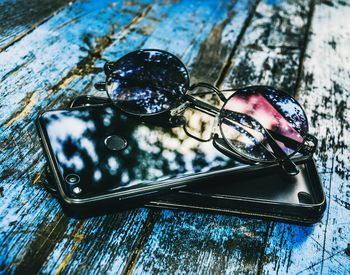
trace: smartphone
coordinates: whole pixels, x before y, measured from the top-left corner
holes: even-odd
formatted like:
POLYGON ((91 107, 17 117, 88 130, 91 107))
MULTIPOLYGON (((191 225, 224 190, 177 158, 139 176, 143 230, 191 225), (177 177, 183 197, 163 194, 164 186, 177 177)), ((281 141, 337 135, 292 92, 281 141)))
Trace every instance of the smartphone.
MULTIPOLYGON (((138 118, 127 116, 123 114, 111 104, 106 104, 102 99, 94 98, 94 104, 90 105, 91 98, 86 98, 84 106, 56 110, 46 111, 40 114, 37 120, 37 126, 39 134, 57 190, 58 195, 63 206, 73 214, 100 208, 128 207, 140 204, 163 193, 187 188, 191 184, 199 183, 203 179, 213 178, 218 175, 234 173, 246 166, 222 154, 209 142, 203 143, 187 136, 181 127, 174 127, 165 119, 157 118, 153 121, 145 123, 138 118)), ((197 122, 205 118, 195 117, 197 122)), ((204 128, 200 125, 200 134, 204 128)), ((79 105, 79 98, 74 102, 79 105)))
MULTIPOLYGON (((211 144, 205 142, 207 152, 221 157, 223 166, 217 170, 214 177, 207 176, 205 171, 198 184, 186 184, 187 188, 180 185, 180 188, 169 193, 156 195, 143 202, 145 206, 156 208, 165 208, 177 210, 196 211, 202 211, 223 214, 230 214, 272 219, 302 224, 311 224, 320 220, 326 207, 326 199, 314 161, 310 158, 298 164, 300 172, 296 177, 289 177, 285 175, 278 165, 247 165, 227 159, 213 148, 211 144), (229 173, 224 172, 226 167, 231 167, 229 173)), ((107 103, 106 99, 88 96, 79 96, 72 101, 70 107, 102 105, 107 103)), ((52 178, 49 168, 47 174, 46 188, 54 194, 57 194, 57 186, 52 178)), ((158 134, 175 131, 173 129, 161 129, 150 126, 148 122, 146 127, 158 134)), ((210 173, 210 162, 201 162, 201 169, 210 173)), ((195 147, 200 145, 193 140, 188 140, 195 147)), ((134 127, 138 127, 134 120, 134 127)), ((157 146, 163 144, 158 142, 157 146)), ((136 154, 132 157, 138 158, 136 154)), ((174 132, 179 134, 178 130, 174 132)))
MULTIPOLYGON (((149 207, 191 211, 203 211, 224 214, 230 214, 271 219, 303 224, 311 224, 320 220, 325 209, 326 203, 324 192, 314 163, 312 159, 299 163, 300 174, 295 177, 288 177, 283 173, 278 165, 246 165, 226 158, 208 143, 202 145, 186 136, 180 130, 164 125, 156 126, 163 118, 157 117, 157 123, 142 124, 138 118, 126 117, 114 109, 113 119, 118 120, 113 123, 112 132, 118 131, 130 141, 134 138, 125 132, 126 126, 131 127, 133 134, 140 127, 146 127, 148 132, 137 136, 146 141, 152 136, 157 140, 157 149, 151 150, 145 150, 141 143, 131 143, 133 154, 126 152, 125 154, 129 157, 128 162, 133 164, 134 171, 142 169, 135 159, 142 161, 148 158, 173 165, 178 162, 182 164, 178 167, 176 175, 168 169, 162 170, 159 165, 155 165, 156 161, 148 161, 147 167, 142 168, 159 172, 150 177, 143 174, 138 179, 138 184, 132 184, 132 176, 124 188, 120 186, 111 190, 113 197, 118 198, 119 203, 118 208, 127 205, 135 206, 139 203, 149 207), (201 155, 206 154, 213 155, 209 160, 196 162, 192 155, 192 160, 196 165, 183 165, 184 161, 178 161, 188 155, 179 147, 185 145, 189 152, 201 155), (175 161, 163 154, 155 153, 158 149, 169 151, 169 140, 165 137, 169 134, 180 139, 180 143, 175 142, 172 147, 175 151, 175 161), (129 183, 129 195, 128 199, 123 201, 123 192, 129 183), (142 188, 143 184, 151 188, 153 193, 148 193, 142 188), (215 159, 221 163, 220 167, 215 167, 211 161, 215 159), (172 191, 165 194, 161 191, 172 191), (128 200, 132 204, 125 204, 128 200)), ((54 177, 51 170, 58 170, 50 164, 47 174, 46 188, 56 195, 62 196, 59 187, 64 185, 66 189, 72 188, 71 184, 54 177)), ((106 99, 88 96, 80 96, 73 100, 70 107, 85 106, 93 106, 106 105, 106 99)), ((205 131, 205 125, 210 125, 203 114, 199 114, 200 119, 196 118, 197 125, 200 120, 205 121, 204 125, 200 123, 201 131, 205 131)), ((115 210, 115 203, 109 206, 103 198, 101 204, 104 213, 107 209, 115 210)), ((83 208, 89 216, 92 212, 83 201, 83 208)), ((104 191, 108 190, 109 183, 99 187, 104 191)), ((114 186, 124 182, 115 178, 114 186)), ((42 143, 47 146, 47 138, 42 132, 41 136, 46 140, 42 143)), ((97 196, 96 191, 92 191, 90 200, 97 196)), ((71 208, 77 212, 78 207, 73 203, 71 208)), ((104 139, 107 134, 101 134, 98 139, 104 139)), ((84 181, 91 184, 90 175, 84 181)), ((52 153, 48 152, 48 159, 52 158, 52 153)), ((122 163, 120 151, 118 161, 122 163)), ((199 115, 191 113, 195 117, 199 115)), ((39 125, 41 129, 46 128, 39 125)), ((100 112, 97 117, 101 116, 100 112)))

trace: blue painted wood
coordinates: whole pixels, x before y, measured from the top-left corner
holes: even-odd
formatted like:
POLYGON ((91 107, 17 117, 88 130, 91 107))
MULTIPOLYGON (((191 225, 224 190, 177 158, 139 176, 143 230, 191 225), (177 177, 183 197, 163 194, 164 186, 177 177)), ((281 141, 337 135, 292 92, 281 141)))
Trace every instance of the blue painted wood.
POLYGON ((56 12, 61 9, 69 3, 69 0, 35 0, 31 1, 19 0, 15 1, 11 0, 6 0, 4 1, 0 1, 0 20, 1 24, 0 29, 0 52, 14 43, 19 40, 46 20, 55 15, 56 12))
POLYGON ((348 55, 350 6, 344 1, 317 3, 313 14, 314 1, 301 0, 259 1, 254 17, 249 17, 253 3, 245 1, 174 1, 145 1, 76 1, 45 21, 35 19, 39 25, 31 30, 30 23, 12 32, 21 39, 15 40, 9 35, 2 41, 11 45, 0 54, 0 157, 1 161, 0 182, 0 272, 34 272, 51 273, 55 272, 128 273, 182 272, 205 273, 211 272, 280 273, 349 273, 350 259, 345 253, 349 238, 349 150, 348 77, 350 73, 348 55), (226 87, 259 83, 281 87, 298 96, 311 118, 311 131, 322 140, 316 159, 329 204, 322 222, 310 227, 218 215, 139 209, 83 220, 70 219, 65 216, 56 200, 46 193, 41 185, 44 162, 33 123, 39 110, 64 106, 70 97, 83 93, 98 94, 92 87, 93 82, 103 79, 101 71, 105 60, 113 60, 134 49, 149 47, 161 48, 177 54, 189 68, 193 81, 205 80, 226 87))
MULTIPOLYGON (((280 237, 270 237, 276 227, 279 234, 284 232, 282 223, 273 223, 256 219, 239 219, 235 217, 216 215, 163 211, 153 230, 138 256, 138 261, 135 266, 135 273, 153 272, 167 272, 174 273, 182 271, 186 273, 260 273, 265 270, 272 273, 277 271, 266 267, 275 260, 276 250, 271 255, 267 253, 268 249, 279 249, 274 246, 270 247, 270 242, 280 242, 280 237)), ((257 7, 255 15, 245 32, 233 57, 233 61, 227 76, 223 78, 222 87, 228 88, 245 85, 253 85, 258 83, 280 87, 293 94, 298 79, 299 63, 303 54, 303 46, 305 37, 308 33, 308 15, 311 8, 309 1, 280 1, 273 3, 266 1, 261 1, 257 7)), ((292 233, 296 233, 295 238, 291 234, 282 242, 302 243, 307 239, 312 229, 303 226, 289 225, 292 233)), ((286 256, 291 251, 291 247, 286 246, 286 256)))
MULTIPOLYGON (((266 270, 277 270, 282 273, 288 271, 292 273, 299 272, 308 274, 312 273, 337 274, 350 274, 350 257, 345 253, 350 241, 350 209, 349 205, 350 199, 349 169, 350 159, 349 96, 350 91, 348 85, 350 70, 349 53, 350 32, 344 32, 350 22, 350 3, 342 1, 334 1, 331 3, 317 3, 315 10, 311 27, 310 41, 305 55, 303 81, 298 93, 301 103, 305 106, 312 125, 310 131, 316 134, 321 141, 316 157, 317 167, 320 172, 328 202, 328 206, 322 221, 311 230, 306 239, 296 247, 292 240, 297 238, 298 231, 293 232, 287 227, 282 230, 276 226, 271 238, 276 239, 280 238, 283 231, 283 239, 288 240, 287 245, 292 245, 288 257, 288 261, 276 260, 274 264, 279 269, 273 269, 271 265, 266 267, 266 270)), ((284 243, 276 255, 282 260, 286 258, 282 254, 285 249, 284 243)))
MULTIPOLYGON (((8 122, 1 125, 1 185, 2 191, 0 215, 1 219, 0 260, 1 270, 8 272, 16 270, 39 270, 48 256, 56 246, 56 242, 62 246, 66 238, 75 240, 72 236, 81 229, 81 223, 70 219, 63 215, 56 199, 50 197, 44 189, 38 184, 43 170, 44 160, 35 132, 34 121, 39 111, 57 98, 57 84, 71 71, 75 69, 78 63, 87 59, 91 56, 88 47, 96 48, 103 47, 110 32, 117 32, 127 28, 143 16, 142 12, 149 10, 149 1, 125 4, 121 2, 79 2, 67 7, 58 14, 46 22, 2 53, 0 58, 2 86, 1 117, 8 122), (126 15, 121 17, 116 16, 123 9, 126 15)), ((119 237, 124 239, 125 243, 121 244, 119 248, 122 252, 136 242, 134 235, 142 229, 143 222, 147 219, 148 210, 138 210, 130 214, 135 223, 123 223, 123 217, 127 220, 128 213, 119 214, 113 225, 120 227, 119 237)), ((100 224, 104 217, 88 220, 88 224, 100 224)), ((119 257, 126 259, 128 255, 120 253, 119 257)))
POLYGON ((146 224, 146 219, 149 213, 148 209, 140 209, 128 213, 111 215, 101 218, 91 218, 87 221, 79 222, 74 231, 66 234, 63 239, 57 242, 40 269, 40 273, 74 273, 72 272, 84 273, 88 271, 91 273, 98 274, 108 271, 114 274, 120 274, 127 261, 127 259, 142 231, 142 225, 146 224))
POLYGON ((269 224, 260 220, 250 219, 243 219, 229 216, 195 213, 175 212, 168 210, 164 210, 156 224, 152 233, 145 244, 140 254, 134 269, 135 274, 154 273, 196 273, 214 273, 218 274, 223 273, 232 274, 236 272, 247 273, 259 269, 258 263, 261 258, 266 236, 269 229, 269 224))
MULTIPOLYGON (((283 69, 289 72, 279 76, 274 69, 280 52, 287 47, 290 61, 297 62, 296 49, 301 47, 297 45, 291 47, 287 44, 297 42, 292 40, 288 43, 272 34, 272 41, 277 42, 280 46, 276 48, 270 43, 268 58, 261 58, 264 51, 260 50, 252 56, 254 67, 265 67, 264 73, 258 74, 259 82, 276 85, 281 85, 277 81, 282 81, 282 87, 296 87, 296 95, 306 110, 311 123, 310 131, 320 139, 320 146, 317 152, 316 160, 328 201, 328 207, 321 222, 311 227, 298 226, 279 223, 272 223, 266 245, 264 258, 262 264, 262 273, 288 273, 346 274, 350 272, 350 258, 346 255, 345 250, 349 242, 349 207, 346 203, 350 201, 348 180, 349 148, 345 141, 348 131, 348 123, 344 119, 345 110, 348 106, 345 99, 348 95, 348 91, 345 87, 348 80, 346 76, 350 70, 344 54, 348 51, 344 46, 350 37, 343 32, 348 21, 349 7, 340 2, 333 5, 317 3, 311 23, 311 30, 303 64, 300 77, 300 82, 295 85, 295 81, 290 77, 294 74, 292 67, 283 69), (271 70, 266 70, 266 62, 271 70)), ((297 28, 301 23, 300 18, 293 16, 291 22, 294 27, 292 33, 299 34, 297 28)), ((240 62, 238 57, 236 64, 238 70, 241 63, 246 67, 246 62, 240 62)), ((249 41, 249 32, 243 37, 249 41)), ((279 18, 287 18, 283 12, 279 18)), ((233 68, 232 79, 236 76, 233 68)), ((303 9, 296 9, 297 14, 303 9)), ((291 7, 288 12, 295 10, 291 7)), ((248 55, 243 51, 242 56, 248 55)))
MULTIPOLYGON (((7 106, 2 117, 1 137, 3 141, 3 156, 12 156, 3 163, 4 172, 2 185, 9 204, 4 204, 2 215, 4 223, 2 229, 6 236, 2 237, 1 265, 7 271, 21 271, 24 267, 45 272, 93 268, 97 270, 111 270, 117 273, 121 271, 134 244, 139 238, 140 230, 147 230, 147 222, 153 219, 148 210, 141 210, 109 217, 92 219, 82 222, 69 219, 63 215, 55 200, 48 198, 46 192, 37 185, 33 187, 30 182, 39 183, 44 163, 43 157, 35 138, 33 121, 41 108, 64 106, 64 99, 82 92, 94 93, 91 88, 91 82, 103 75, 93 75, 101 70, 104 58, 113 59, 130 50, 159 41, 152 34, 158 35, 164 29, 172 30, 172 18, 176 18, 184 27, 175 33, 182 37, 181 46, 189 48, 188 57, 182 56, 185 48, 170 47, 173 34, 169 32, 158 46, 178 54, 189 65, 218 18, 225 18, 230 4, 209 2, 201 3, 201 8, 194 14, 194 8, 198 3, 181 2, 175 5, 170 3, 147 6, 147 3, 121 8, 125 16, 115 19, 116 5, 108 3, 77 3, 61 12, 2 53, 1 60, 3 66, 0 74, 4 84, 3 97, 19 104, 7 106), (96 243, 95 230, 89 230, 103 225, 106 235, 100 243, 96 243), (104 262, 107 252, 101 254, 97 247, 108 249, 112 246, 114 253, 108 254, 111 260, 104 262), (84 265, 87 261, 85 257, 89 254, 89 259, 95 259, 99 255, 105 255, 101 261, 91 261, 89 265, 84 265), (26 235, 22 234, 19 227, 35 228, 26 235), (20 204, 15 199, 20 188, 20 199, 26 198, 26 203, 20 204), (108 232, 116 227, 120 228, 114 234, 113 238, 108 238, 108 232), (30 176, 29 180, 19 178, 22 173, 30 176), (40 261, 32 263, 31 258, 40 256, 40 261), (70 53, 69 58, 59 59, 66 52, 70 53), (160 14, 167 14, 163 20, 156 19, 160 14), (10 91, 20 85, 21 89, 10 94, 10 91), (28 145, 21 148, 13 144, 25 144, 29 141, 28 145), (104 17, 105 24, 101 26, 101 13, 104 17), (55 52, 55 48, 59 52, 46 55, 45 51, 55 52), (116 49, 125 51, 116 55, 116 49), (39 251, 30 251, 39 246, 39 251), (38 206, 33 210, 33 203, 38 206), (197 32, 192 30, 198 26, 197 32), (198 38, 193 41, 193 35, 198 38), (87 31, 86 25, 90 26, 87 31)), ((224 51, 229 52, 229 42, 224 51)))
MULTIPOLYGON (((197 54, 212 28, 216 24, 218 19, 225 19, 227 15, 227 10, 231 6, 224 4, 218 5, 210 1, 204 3, 201 2, 202 7, 194 18, 192 17, 195 3, 189 6, 187 1, 173 5, 169 5, 165 11, 165 7, 154 5, 147 16, 136 26, 135 30, 127 35, 124 39, 116 41, 107 48, 103 54, 103 58, 111 60, 115 59, 130 51, 141 47, 145 48, 154 47, 168 50, 177 55, 186 63, 190 66, 192 58, 197 54), (190 48, 188 55, 183 56, 183 49, 171 44, 173 34, 169 32, 173 27, 173 22, 174 18, 181 25, 186 26, 176 31, 176 35, 182 38, 181 42, 183 47, 190 48), (167 16, 163 21, 157 22, 152 19, 162 12, 167 12, 167 16), (141 34, 146 27, 149 36, 145 36, 141 34), (192 40, 193 35, 199 38, 195 41, 192 40), (161 41, 157 36, 162 33, 161 41), (199 28, 194 30, 194 25, 199 28), (167 29, 167 32, 162 31, 167 29)), ((77 75, 77 79, 69 83, 66 88, 62 88, 64 94, 64 89, 84 90, 83 84, 79 87, 78 83, 95 82, 103 79, 103 73, 92 76, 87 75, 81 76, 77 75)), ((82 266, 81 259, 86 257, 86 250, 77 250, 71 258, 71 262, 64 271, 70 272, 82 266)), ((119 273, 123 266, 115 255, 101 270, 105 271, 107 270, 113 273, 119 273), (117 261, 117 263, 112 262, 117 261)), ((245 18, 250 10, 248 4, 240 4, 234 8, 240 7, 240 12, 236 17, 237 26, 241 27, 245 18)), ((45 271, 54 270, 60 270, 61 262, 56 260, 57 249, 49 257, 45 271)), ((71 246, 65 246, 60 251, 59 255, 70 255, 71 251, 71 246)), ((219 46, 222 50, 228 52, 231 45, 228 43, 219 46)), ((87 93, 97 94, 95 90, 86 89, 87 93)), ((91 251, 91 255, 96 255, 100 251, 91 251)), ((99 265, 99 261, 91 265, 94 266, 99 265)), ((103 62, 97 62, 97 65, 102 66, 103 62)), ((236 37, 240 30, 235 30, 236 37)), ((130 255, 130 263, 134 256, 130 255)), ((129 271, 129 266, 125 268, 129 271)), ((70 242, 74 243, 74 239, 70 242)))

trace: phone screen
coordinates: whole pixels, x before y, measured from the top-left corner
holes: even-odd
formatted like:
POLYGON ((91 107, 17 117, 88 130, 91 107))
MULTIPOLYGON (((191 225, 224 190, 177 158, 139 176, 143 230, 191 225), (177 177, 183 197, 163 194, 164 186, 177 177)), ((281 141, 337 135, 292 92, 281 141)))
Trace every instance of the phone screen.
MULTIPOLYGON (((132 188, 157 183, 163 180, 184 177, 201 173, 210 172, 243 165, 227 157, 214 148, 211 141, 207 142, 201 142, 188 136, 181 127, 159 126, 149 123, 141 123, 139 119, 129 117, 123 114, 117 109, 110 105, 97 105, 69 109, 50 111, 43 113, 39 121, 47 143, 59 171, 68 188, 73 187, 79 197, 88 197, 92 195, 109 193, 114 190, 124 188, 132 188)), ((190 111, 187 117, 188 128, 193 131, 193 135, 199 135, 203 138, 211 133, 213 124, 212 119, 203 114, 190 111)))

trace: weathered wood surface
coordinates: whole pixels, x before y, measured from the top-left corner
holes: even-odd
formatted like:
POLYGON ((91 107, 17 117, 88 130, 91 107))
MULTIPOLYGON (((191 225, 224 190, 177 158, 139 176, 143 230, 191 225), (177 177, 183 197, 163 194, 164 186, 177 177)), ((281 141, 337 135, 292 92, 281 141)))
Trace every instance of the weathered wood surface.
POLYGON ((66 1, 50 1, 49 6, 32 1, 29 7, 19 1, 1 3, 10 21, 0 16, 2 23, 0 31, 0 99, 0 157, 1 161, 0 180, 0 273, 27 272, 58 273, 62 272, 161 273, 212 273, 327 273, 350 274, 350 257, 344 252, 350 241, 350 172, 350 124, 349 78, 350 74, 350 4, 345 1, 272 1, 268 0, 254 1, 145 1, 76 1, 67 6, 66 1), (323 220, 312 227, 307 227, 238 217, 162 210, 137 209, 85 220, 73 220, 64 215, 56 199, 47 194, 41 185, 44 160, 33 123, 39 110, 64 106, 70 97, 80 94, 96 94, 92 87, 92 83, 103 78, 101 69, 105 60, 113 60, 137 48, 160 48, 174 53, 181 58, 188 67, 193 81, 206 80, 225 87, 258 84, 267 84, 282 88, 296 95, 305 108, 310 119, 311 133, 316 134, 321 141, 315 159, 327 195, 328 205, 323 220), (35 11, 31 17, 25 12, 31 8, 35 11))
MULTIPOLYGON (((266 244, 274 223, 253 219, 238 219, 234 217, 207 214, 175 213, 164 211, 158 220, 151 235, 141 251, 135 270, 141 272, 147 271, 178 272, 182 270, 195 273, 200 272, 232 273, 236 272, 251 273, 260 273, 264 271, 265 254, 266 244)), ((233 53, 232 64, 227 61, 228 70, 227 75, 220 75, 220 68, 212 68, 218 71, 209 73, 225 88, 247 85, 253 85, 258 83, 280 87, 287 91, 294 92, 293 88, 298 78, 298 65, 303 53, 303 44, 308 31, 308 14, 311 7, 308 1, 285 1, 276 6, 270 5, 268 1, 261 1, 256 10, 238 45, 233 53)), ((210 48, 206 47, 206 51, 213 51, 217 44, 210 48)))
POLYGON ((55 1, 49 0, 38 0, 30 1, 20 0, 16 1, 10 0, 5 1, 1 1, 0 6, 0 52, 16 42, 34 29, 39 25, 53 16, 63 7, 71 1, 69 0, 62 1, 62 0, 55 1))

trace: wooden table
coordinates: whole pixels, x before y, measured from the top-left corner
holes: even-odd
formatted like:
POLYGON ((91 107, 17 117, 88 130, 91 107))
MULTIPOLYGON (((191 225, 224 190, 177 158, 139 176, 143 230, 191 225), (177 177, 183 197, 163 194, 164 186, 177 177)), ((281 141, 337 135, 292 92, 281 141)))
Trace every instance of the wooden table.
POLYGON ((350 20, 350 2, 346 0, 330 1, 283 0, 192 1, 159 1, 145 0, 111 1, 25 0, 7 1, 0 3, 0 119, 1 171, 0 180, 0 273, 105 273, 257 273, 350 274, 350 252, 346 250, 350 242, 350 20), (45 160, 38 139, 34 123, 39 111, 65 106, 72 97, 83 94, 95 94, 92 83, 103 79, 102 67, 106 60, 115 60, 128 52, 140 48, 157 48, 169 51, 181 58, 190 70, 192 81, 206 81, 222 87, 263 84, 279 87, 295 95, 305 108, 310 119, 311 132, 319 138, 320 145, 315 156, 328 204, 322 221, 310 227, 253 219, 230 216, 142 208, 84 220, 69 219, 63 212, 57 200, 47 193, 42 185, 45 160))

